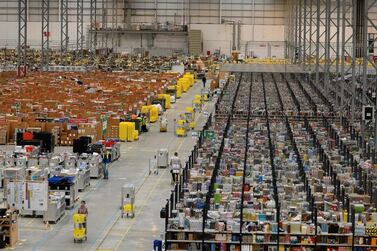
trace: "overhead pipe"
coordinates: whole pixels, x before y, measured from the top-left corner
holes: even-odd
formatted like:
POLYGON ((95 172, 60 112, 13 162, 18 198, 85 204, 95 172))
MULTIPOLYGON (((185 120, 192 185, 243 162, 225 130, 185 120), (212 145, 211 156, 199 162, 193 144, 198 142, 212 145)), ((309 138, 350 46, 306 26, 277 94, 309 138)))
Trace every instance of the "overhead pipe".
POLYGON ((219 21, 221 25, 222 23, 222 0, 219 0, 219 21))
POLYGON ((184 0, 182 0, 181 3, 181 25, 184 25, 184 0))
POLYGON ((155 0, 154 3, 154 8, 155 8, 154 12, 155 16, 154 16, 156 28, 157 28, 158 23, 158 19, 157 10, 158 12, 157 6, 158 8, 157 4, 157 0, 155 0))
POLYGON ((191 22, 190 19, 191 12, 190 11, 190 0, 187 0, 187 6, 188 4, 187 9, 187 23, 189 26, 191 22))
POLYGON ((233 51, 237 50, 236 43, 236 22, 233 21, 233 28, 232 41, 233 39, 232 49, 233 51))
POLYGON ((252 0, 253 15, 252 20, 253 20, 252 23, 252 41, 255 41, 255 33, 254 35, 255 29, 255 0, 252 0))
POLYGON ((240 50, 241 48, 241 21, 238 21, 238 29, 237 44, 237 50, 240 50))

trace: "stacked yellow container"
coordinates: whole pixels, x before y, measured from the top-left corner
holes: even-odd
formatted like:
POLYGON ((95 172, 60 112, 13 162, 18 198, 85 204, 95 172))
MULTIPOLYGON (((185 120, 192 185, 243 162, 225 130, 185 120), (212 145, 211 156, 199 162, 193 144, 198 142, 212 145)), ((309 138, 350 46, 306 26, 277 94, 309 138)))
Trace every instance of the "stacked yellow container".
POLYGON ((149 106, 142 106, 141 111, 141 113, 148 114, 149 116, 149 120, 152 124, 153 123, 158 121, 158 108, 156 106, 152 105, 147 105, 149 106))
POLYGON ((135 123, 133 122, 121 122, 119 125, 119 140, 121 141, 125 141, 132 142, 136 140, 138 140, 138 132, 139 131, 135 130, 135 123))
POLYGON ((186 78, 182 77, 184 78, 180 78, 178 81, 178 84, 181 84, 183 92, 187 92, 190 86, 190 80, 186 78))
POLYGON ((189 85, 191 88, 194 84, 194 77, 190 72, 189 74, 188 72, 184 74, 183 78, 187 79, 189 81, 189 85))
POLYGON ((153 123, 158 121, 159 114, 158 113, 158 108, 156 106, 152 105, 151 107, 150 105, 150 122, 153 123))
POLYGON ((171 107, 171 96, 168 94, 158 94, 158 98, 160 99, 164 99, 165 101, 165 107, 163 108, 167 109, 170 109, 171 107))

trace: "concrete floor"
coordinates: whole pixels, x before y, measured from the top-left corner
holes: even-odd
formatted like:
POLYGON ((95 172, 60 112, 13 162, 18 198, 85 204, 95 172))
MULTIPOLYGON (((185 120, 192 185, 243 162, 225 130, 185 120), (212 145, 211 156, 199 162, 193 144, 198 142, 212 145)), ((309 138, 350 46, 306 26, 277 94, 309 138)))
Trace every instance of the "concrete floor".
MULTIPOLYGON (((164 206, 172 188, 170 184, 170 170, 161 169, 159 175, 149 174, 149 159, 153 157, 159 148, 168 148, 171 154, 177 151, 182 159, 186 160, 191 152, 196 141, 190 131, 187 138, 177 138, 173 132, 173 119, 177 118, 191 103, 195 94, 200 94, 201 84, 197 83, 189 92, 183 95, 172 108, 165 113, 169 121, 168 133, 160 133, 158 123, 152 125, 149 133, 141 135, 140 140, 136 142, 122 143, 121 150, 122 155, 121 159, 113 164, 110 169, 110 180, 91 180, 91 187, 81 194, 79 198, 87 201, 89 214, 88 219, 88 241, 83 243, 73 243, 73 230, 72 215, 78 208, 67 211, 63 219, 57 224, 46 227, 40 218, 20 218, 20 241, 15 250, 52 250, 56 251, 63 250, 153 250, 153 240, 160 239, 164 228, 164 221, 159 218, 160 209, 164 206), (126 219, 120 217, 121 188, 124 183, 133 183, 136 188, 136 214, 134 218, 126 219)), ((201 130, 206 120, 206 116, 213 110, 213 101, 205 105, 204 112, 197 116, 197 130, 201 130)))

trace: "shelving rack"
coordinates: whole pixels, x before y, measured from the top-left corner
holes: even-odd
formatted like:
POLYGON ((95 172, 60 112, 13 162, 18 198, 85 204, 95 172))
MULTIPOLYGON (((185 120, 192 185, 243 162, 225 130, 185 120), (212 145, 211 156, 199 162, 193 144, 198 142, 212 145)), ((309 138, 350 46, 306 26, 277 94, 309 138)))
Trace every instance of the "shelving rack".
MULTIPOLYGON (((362 229, 369 225, 358 221, 373 214, 367 210, 377 207, 377 189, 375 189, 375 171, 366 168, 360 160, 372 158, 371 150, 364 152, 358 150, 361 142, 359 133, 350 124, 348 120, 333 113, 332 106, 318 90, 299 75, 253 74, 249 79, 249 90, 245 96, 245 89, 238 94, 240 87, 248 81, 245 74, 238 76, 236 83, 228 83, 224 89, 227 93, 230 84, 236 91, 229 102, 233 103, 228 110, 224 109, 224 102, 221 95, 216 105, 215 124, 227 121, 222 134, 218 135, 220 144, 210 182, 205 184, 208 188, 202 218, 198 217, 198 222, 202 221, 202 229, 172 228, 171 222, 178 213, 184 211, 184 204, 189 191, 190 172, 197 167, 203 153, 202 149, 208 142, 201 136, 189 159, 180 184, 176 188, 169 203, 179 203, 172 206, 171 214, 166 219, 166 250, 175 250, 192 248, 192 250, 238 250, 250 248, 260 250, 266 247, 276 250, 283 247, 289 250, 305 247, 311 250, 321 250, 325 248, 349 250, 375 250, 377 237, 367 233, 362 229), (242 213, 238 216, 233 216, 233 220, 240 223, 236 228, 219 230, 214 227, 208 228, 214 217, 210 218, 210 208, 214 206, 214 192, 221 174, 224 179, 223 159, 224 141, 232 141, 228 134, 232 121, 242 118, 247 129, 244 156, 242 160, 242 183, 237 211, 242 213), (265 124, 265 138, 269 151, 269 170, 271 177, 269 188, 273 195, 274 207, 271 211, 276 215, 268 220, 245 220, 245 193, 248 185, 253 189, 248 178, 254 167, 249 163, 250 133, 253 123, 265 124), (302 188, 302 204, 308 206, 306 220, 294 221, 287 219, 287 199, 280 193, 284 184, 280 173, 288 174, 277 159, 281 154, 281 149, 283 145, 295 159, 292 171, 298 186, 302 188), (334 202, 319 199, 318 187, 316 182, 332 193, 334 202), (342 178, 349 171, 353 175, 355 183, 351 185, 358 193, 348 194, 350 187, 342 178), (241 112, 235 109, 235 104, 241 103, 236 99, 248 97, 247 110, 241 112), (271 228, 259 230, 248 230, 244 224, 255 223, 257 227, 261 222, 271 228), (370 203, 364 203, 365 208, 360 213, 360 200, 369 199, 370 203), (326 218, 328 214, 342 218, 333 222, 326 218), (279 128, 284 129, 284 139, 279 139, 279 128), (318 179, 312 172, 321 173, 323 179, 318 179), (288 113, 285 107, 291 109, 288 113), (264 91, 260 96, 260 89, 264 91)), ((216 127, 213 123, 209 123, 206 128, 216 127)))

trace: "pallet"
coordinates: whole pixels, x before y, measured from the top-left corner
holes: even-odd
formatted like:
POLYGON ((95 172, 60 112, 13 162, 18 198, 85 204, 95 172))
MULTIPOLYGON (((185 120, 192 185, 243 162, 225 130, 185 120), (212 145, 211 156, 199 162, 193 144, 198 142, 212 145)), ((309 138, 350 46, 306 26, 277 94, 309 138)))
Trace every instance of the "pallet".
POLYGON ((86 236, 82 239, 75 239, 74 237, 74 243, 81 243, 85 241, 87 241, 87 236, 86 236))
POLYGON ((57 221, 44 221, 45 225, 47 223, 52 224, 56 224, 62 219, 65 214, 65 212, 63 212, 58 219, 55 220, 57 221))
POLYGON ((66 205, 65 209, 68 210, 70 210, 74 208, 76 203, 79 199, 79 198, 80 197, 76 198, 70 206, 68 206, 66 205))
POLYGON ((43 215, 39 215, 33 214, 34 215, 26 214, 21 214, 20 212, 20 216, 24 218, 43 218, 43 215))
POLYGON ((67 206, 66 205, 65 210, 70 210, 74 208, 75 204, 74 202, 71 206, 67 206))
POLYGON ((126 215, 126 218, 134 218, 135 217, 135 213, 122 213, 121 218, 124 218, 124 215, 126 215))
POLYGON ((87 189, 90 185, 90 183, 89 183, 82 189, 78 189, 79 192, 82 192, 86 190, 86 187, 87 189))

